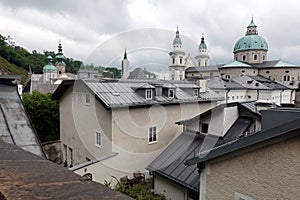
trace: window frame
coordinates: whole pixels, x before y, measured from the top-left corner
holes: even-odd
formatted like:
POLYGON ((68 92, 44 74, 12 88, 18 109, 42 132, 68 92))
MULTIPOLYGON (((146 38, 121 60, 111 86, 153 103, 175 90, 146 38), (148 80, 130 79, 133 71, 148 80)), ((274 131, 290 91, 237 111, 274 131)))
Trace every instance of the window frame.
POLYGON ((95 146, 100 147, 101 149, 102 145, 102 132, 98 131, 96 131, 95 134, 95 146))
POLYGON ((85 93, 85 104, 87 105, 91 105, 91 94, 89 93, 85 93), (88 102, 88 100, 89 100, 89 101, 88 102))
POLYGON ((145 92, 145 99, 148 100, 152 100, 153 96, 152 98, 153 93, 152 95, 152 90, 150 89, 146 89, 145 92), (149 95, 148 93, 149 91, 149 95))
POLYGON ((157 143, 158 139, 157 131, 157 127, 155 126, 151 126, 153 127, 149 127, 148 130, 148 144, 152 144, 157 143))
POLYGON ((168 98, 175 98, 175 89, 168 89, 168 98), (171 91, 172 91, 172 92, 171 93, 171 91), (172 94, 172 95, 171 96, 171 94, 172 94))
POLYGON ((201 123, 201 133, 207 134, 209 129, 209 123, 201 123), (206 126, 205 129, 204 129, 204 126, 206 126), (204 130, 206 130, 204 131, 204 130))
POLYGON ((193 96, 195 97, 199 97, 199 93, 198 95, 199 91, 198 89, 194 89, 193 92, 193 96))

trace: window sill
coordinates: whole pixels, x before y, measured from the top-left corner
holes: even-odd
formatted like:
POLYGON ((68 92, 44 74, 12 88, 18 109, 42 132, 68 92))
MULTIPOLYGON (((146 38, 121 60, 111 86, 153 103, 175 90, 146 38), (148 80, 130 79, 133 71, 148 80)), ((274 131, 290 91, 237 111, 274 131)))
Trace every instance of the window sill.
POLYGON ((158 141, 154 141, 152 142, 148 142, 149 145, 154 144, 158 143, 156 142, 158 141))

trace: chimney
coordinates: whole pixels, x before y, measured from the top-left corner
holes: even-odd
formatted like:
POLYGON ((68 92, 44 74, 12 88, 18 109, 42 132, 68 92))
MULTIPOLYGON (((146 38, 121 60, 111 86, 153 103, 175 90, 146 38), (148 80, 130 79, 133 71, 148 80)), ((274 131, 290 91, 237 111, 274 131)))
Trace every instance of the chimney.
POLYGON ((206 80, 204 79, 198 79, 197 82, 197 84, 200 88, 200 92, 206 92, 206 80))

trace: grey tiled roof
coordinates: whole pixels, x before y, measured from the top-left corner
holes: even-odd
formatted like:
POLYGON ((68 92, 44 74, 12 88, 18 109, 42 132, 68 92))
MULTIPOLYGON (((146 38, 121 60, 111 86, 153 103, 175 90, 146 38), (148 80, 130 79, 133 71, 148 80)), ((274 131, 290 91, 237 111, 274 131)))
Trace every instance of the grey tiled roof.
POLYGON ((285 86, 275 81, 266 78, 261 76, 239 76, 241 77, 236 77, 232 79, 227 79, 216 77, 212 77, 214 78, 207 79, 207 87, 211 88, 212 89, 231 89, 240 90, 253 89, 258 90, 256 89, 263 90, 272 90, 289 89, 285 86))
POLYGON ((133 199, 121 193, 111 189, 101 184, 85 180, 84 178, 72 172, 66 168, 57 165, 45 159, 40 158, 13 145, 0 141, 0 155, 1 177, 0 186, 2 195, 7 199, 93 199, 130 200, 133 199))
POLYGON ((207 87, 211 88, 212 89, 246 89, 243 86, 236 82, 232 79, 225 79, 217 77, 212 77, 214 78, 207 79, 207 87))
POLYGON ((252 89, 269 90, 274 90, 283 89, 287 89, 287 87, 269 79, 265 78, 261 76, 242 76, 234 78, 234 82, 235 81, 243 86, 248 89, 252 89))
POLYGON ((207 66, 196 66, 190 67, 185 70, 185 72, 201 72, 214 71, 218 71, 218 67, 223 66, 221 65, 209 65, 207 66))

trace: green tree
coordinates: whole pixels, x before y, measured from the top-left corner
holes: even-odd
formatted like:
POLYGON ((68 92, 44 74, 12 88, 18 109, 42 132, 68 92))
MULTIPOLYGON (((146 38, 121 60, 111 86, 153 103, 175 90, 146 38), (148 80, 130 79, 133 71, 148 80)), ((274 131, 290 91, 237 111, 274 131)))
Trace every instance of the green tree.
POLYGON ((57 101, 51 99, 51 93, 43 94, 35 91, 31 94, 27 93, 23 94, 23 101, 26 108, 28 112, 34 127, 36 130, 40 140, 42 142, 57 140, 59 139, 59 130, 60 132, 59 125, 60 127, 59 120, 59 105, 57 101))

